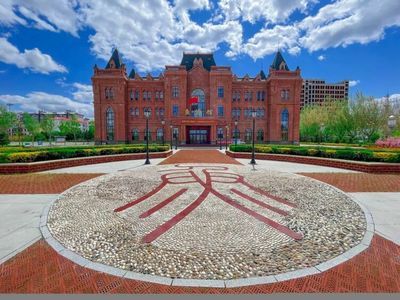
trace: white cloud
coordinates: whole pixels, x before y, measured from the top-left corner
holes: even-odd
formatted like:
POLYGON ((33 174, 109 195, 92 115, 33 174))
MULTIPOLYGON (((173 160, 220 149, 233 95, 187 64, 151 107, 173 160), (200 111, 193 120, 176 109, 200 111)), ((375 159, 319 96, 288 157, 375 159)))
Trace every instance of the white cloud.
POLYGON ((73 83, 74 90, 72 93, 73 99, 78 102, 82 103, 91 104, 93 103, 93 94, 92 85, 88 85, 79 83, 73 83))
POLYGON ((103 2, 95 0, 81 0, 81 13, 86 25, 92 27, 95 32, 89 39, 92 44, 92 50, 97 56, 106 60, 109 59, 112 48, 117 46, 125 59, 135 62, 135 67, 140 71, 147 71, 164 68, 165 65, 176 64, 180 60, 183 51, 197 51, 202 52, 216 50, 220 43, 225 42, 229 44, 231 53, 237 53, 240 49, 242 41, 242 25, 236 21, 232 21, 214 24, 210 21, 200 25, 190 20, 188 10, 199 9, 207 9, 211 6, 208 1, 189 1, 176 1, 176 8, 164 0, 138 0, 134 2, 127 2, 122 0, 109 2, 103 2))
POLYGON ((15 64, 19 68, 25 68, 29 69, 34 72, 46 74, 53 72, 67 72, 67 70, 64 66, 57 63, 49 55, 42 53, 39 49, 35 48, 30 50, 26 49, 22 52, 21 52, 5 38, 0 38, 0 61, 9 64, 15 64))
POLYGON ((62 112, 67 110, 71 110, 76 112, 81 113, 88 117, 93 117, 93 104, 83 103, 77 102, 70 99, 70 98, 59 95, 42 92, 35 91, 28 94, 24 96, 18 95, 0 95, 0 102, 7 103, 11 103, 16 105, 21 111, 28 112, 36 112, 39 110, 43 110, 51 112, 62 112))
POLYGON ((324 55, 320 55, 319 57, 318 55, 318 60, 321 61, 326 60, 326 57, 324 55))
POLYGON ((297 40, 299 32, 296 27, 292 26, 284 26, 278 25, 270 29, 263 29, 257 33, 251 38, 243 45, 243 52, 249 55, 254 59, 261 58, 265 56, 276 52, 278 48, 283 49, 287 49, 291 54, 295 55, 299 53, 300 49, 297 45, 297 40))
POLYGON ((359 84, 360 82, 360 80, 350 80, 349 82, 349 86, 352 87, 353 87, 359 84))
POLYGON ((314 0, 260 0, 256 1, 252 0, 220 0, 219 5, 222 12, 228 20, 232 20, 241 19, 253 23, 261 19, 263 19, 268 22, 275 23, 279 23, 285 21, 291 14, 297 10, 305 12, 310 3, 317 2, 314 0))
POLYGON ((321 49, 326 49, 331 47, 346 46, 355 43, 365 44, 383 38, 385 29, 392 26, 400 26, 400 1, 394 0, 342 0, 327 5, 321 8, 316 15, 307 17, 300 22, 298 26, 305 32, 303 37, 300 38, 301 45, 311 51, 315 51, 321 49))
POLYGON ((60 0, 54 1, 32 0, 28 1, 24 0, 1 0, 0 5, 0 24, 9 26, 17 24, 25 26, 32 26, 36 28, 57 32, 60 31, 65 31, 77 37, 80 26, 79 14, 77 14, 75 10, 78 5, 78 0, 60 0))

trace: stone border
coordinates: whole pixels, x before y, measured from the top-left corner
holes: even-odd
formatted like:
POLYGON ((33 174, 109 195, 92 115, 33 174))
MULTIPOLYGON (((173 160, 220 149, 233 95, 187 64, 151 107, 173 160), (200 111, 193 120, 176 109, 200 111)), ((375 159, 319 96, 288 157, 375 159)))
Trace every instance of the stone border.
MULTIPOLYGON (((39 228, 45 241, 59 254, 79 265, 93 270, 120 277, 159 284, 174 286, 201 287, 230 288, 273 283, 299 278, 306 276, 320 274, 347 261, 368 248, 373 238, 375 225, 371 214, 367 207, 350 195, 331 185, 321 182, 346 195, 360 206, 365 215, 367 226, 363 240, 356 246, 334 258, 315 266, 302 269, 274 275, 238 279, 222 280, 188 279, 178 278, 174 279, 166 277, 138 273, 117 268, 99 263, 93 262, 85 258, 66 248, 52 236, 47 226, 47 220, 48 214, 52 206, 59 198, 59 197, 50 202, 44 209, 41 215, 39 228)), ((75 187, 74 186, 61 193, 60 196, 75 187)))
MULTIPOLYGON (((318 157, 305 156, 293 155, 275 154, 263 153, 255 153, 255 159, 264 160, 272 160, 306 164, 317 165, 351 170, 369 173, 400 173, 400 163, 391 163, 369 162, 364 162, 354 161, 339 159, 334 159, 318 157)), ((233 152, 228 150, 224 152, 232 158, 251 159, 251 153, 245 152, 233 152)))
MULTIPOLYGON (((119 161, 146 159, 146 153, 128 153, 126 154, 105 155, 99 156, 94 156, 74 158, 53 160, 28 163, 10 163, 0 164, 0 174, 10 174, 25 173, 38 172, 61 168, 103 163, 119 161)), ((167 151, 159 152, 150 152, 149 155, 150 158, 165 158, 173 154, 172 149, 167 151)))

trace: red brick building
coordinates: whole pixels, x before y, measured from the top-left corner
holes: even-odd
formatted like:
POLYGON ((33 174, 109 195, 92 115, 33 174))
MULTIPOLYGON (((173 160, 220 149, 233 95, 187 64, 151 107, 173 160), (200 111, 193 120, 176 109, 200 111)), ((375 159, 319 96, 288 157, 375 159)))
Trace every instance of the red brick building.
POLYGON ((255 135, 258 142, 273 143, 299 143, 300 96, 302 88, 302 81, 299 68, 291 72, 284 59, 278 50, 267 77, 262 70, 253 78, 247 75, 240 79, 232 72, 230 67, 216 65, 213 54, 194 54, 184 53, 180 65, 169 66, 157 77, 153 77, 149 74, 145 77, 141 77, 133 69, 127 77, 126 69, 116 49, 112 55, 104 70, 95 66, 92 79, 94 95, 95 127, 96 129, 95 138, 98 143, 136 142, 146 140, 146 118, 144 112, 149 110, 149 136, 151 141, 161 140, 170 141, 173 132, 181 144, 199 144, 216 143, 217 139, 227 133, 230 140, 236 134, 243 141, 250 141, 252 137, 252 110, 255 114, 255 135))

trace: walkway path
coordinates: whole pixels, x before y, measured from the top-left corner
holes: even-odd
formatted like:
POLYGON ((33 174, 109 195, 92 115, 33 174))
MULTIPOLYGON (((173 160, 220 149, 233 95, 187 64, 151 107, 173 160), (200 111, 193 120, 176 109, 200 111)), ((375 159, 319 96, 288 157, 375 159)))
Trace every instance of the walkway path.
MULTIPOLYGON (((0 293, 260 293, 283 292, 400 292, 400 239, 398 235, 400 231, 399 219, 400 185, 400 175, 379 175, 359 173, 339 169, 290 163, 260 161, 256 167, 260 170, 269 168, 281 171, 297 173, 327 182, 351 193, 350 195, 363 202, 371 211, 375 220, 377 233, 368 249, 350 260, 321 274, 276 283, 229 289, 174 287, 120 278, 81 267, 59 255, 41 239, 37 229, 39 222, 38 217, 43 206, 64 190, 74 185, 104 173, 114 172, 143 165, 139 160, 69 168, 38 174, 0 176, 0 206, 0 262, 7 261, 0 265, 0 293), (14 255, 28 245, 32 245, 10 259, 14 255), (64 174, 48 174, 61 172, 64 174)), ((217 150, 179 150, 171 157, 164 160, 152 160, 152 164, 183 163, 193 162, 200 163, 224 163, 249 165, 247 160, 235 160, 226 156, 217 150)))

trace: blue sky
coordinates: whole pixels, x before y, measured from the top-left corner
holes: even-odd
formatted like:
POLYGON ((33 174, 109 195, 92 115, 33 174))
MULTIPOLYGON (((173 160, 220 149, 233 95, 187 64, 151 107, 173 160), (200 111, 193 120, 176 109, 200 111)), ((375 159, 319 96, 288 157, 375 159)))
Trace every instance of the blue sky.
POLYGON ((249 75, 254 76, 262 67, 266 73, 276 50, 280 48, 290 68, 301 67, 303 78, 320 78, 332 83, 347 79, 352 81, 351 94, 360 91, 367 95, 379 98, 389 93, 395 97, 400 96, 400 58, 400 0, 352 0, 330 1, 304 0, 221 0, 217 1, 201 0, 112 0, 1 0, 0 5, 0 103, 14 103, 13 110, 36 111, 40 109, 51 111, 75 110, 91 117, 93 113, 90 79, 94 64, 104 67, 114 47, 118 47, 128 68, 128 73, 133 66, 143 76, 148 72, 158 76, 165 65, 179 64, 183 51, 214 51, 217 64, 230 66, 238 76, 249 75))

